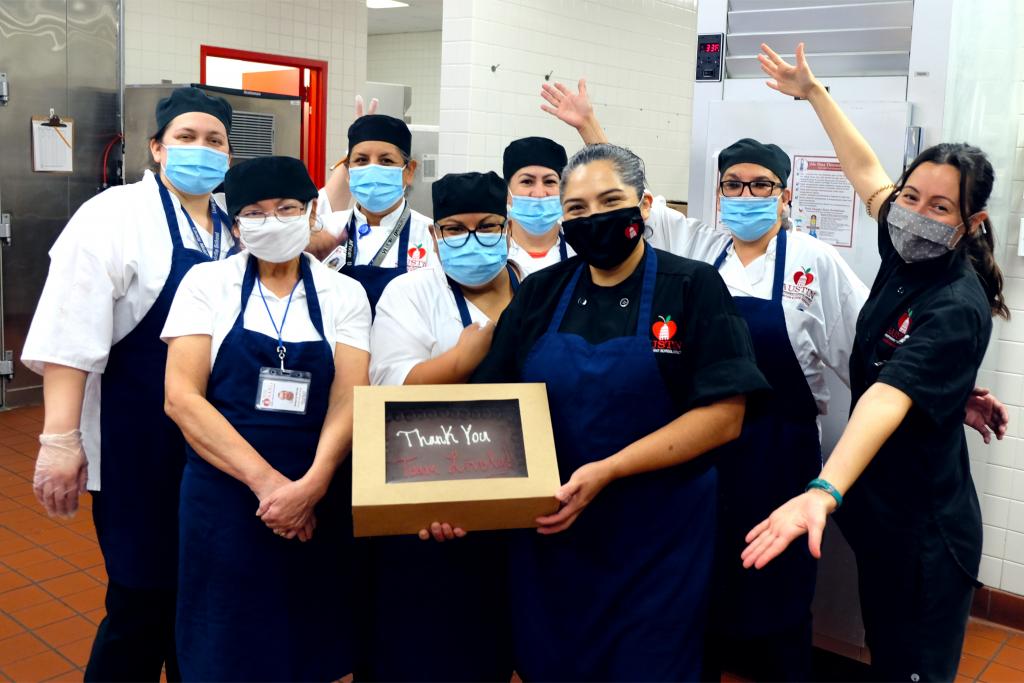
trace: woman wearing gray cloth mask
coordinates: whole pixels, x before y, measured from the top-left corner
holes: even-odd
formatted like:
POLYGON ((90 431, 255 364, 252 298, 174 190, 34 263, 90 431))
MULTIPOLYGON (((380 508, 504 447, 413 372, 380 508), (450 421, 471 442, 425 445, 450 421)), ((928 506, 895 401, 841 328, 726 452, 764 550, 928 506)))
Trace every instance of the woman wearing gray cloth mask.
POLYGON ((981 556, 982 529, 979 503, 970 472, 966 441, 961 424, 992 329, 991 316, 1009 317, 1002 293, 1002 277, 994 258, 992 229, 985 207, 993 186, 993 168, 980 150, 965 144, 941 144, 923 151, 894 184, 868 145, 809 69, 802 44, 796 50, 796 66, 790 65, 764 44, 759 58, 774 90, 810 101, 830 138, 845 173, 871 214, 879 220, 878 246, 882 264, 860 316, 851 363, 853 409, 848 426, 819 476, 808 483, 807 491, 781 506, 748 534, 743 565, 760 569, 806 532, 811 553, 818 557, 826 517, 845 503, 836 517, 857 558, 861 605, 874 674, 881 680, 952 680, 956 674, 981 556))

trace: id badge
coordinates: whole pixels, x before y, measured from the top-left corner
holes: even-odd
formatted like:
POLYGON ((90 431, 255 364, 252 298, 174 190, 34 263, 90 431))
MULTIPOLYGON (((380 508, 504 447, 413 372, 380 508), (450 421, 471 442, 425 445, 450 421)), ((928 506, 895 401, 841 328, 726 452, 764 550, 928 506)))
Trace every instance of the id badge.
POLYGON ((346 246, 337 246, 322 262, 324 265, 333 270, 338 271, 346 264, 346 246))
POLYGON ((255 409, 265 411, 305 414, 307 405, 311 376, 309 372, 286 370, 278 368, 262 367, 259 372, 258 392, 256 398, 255 409))

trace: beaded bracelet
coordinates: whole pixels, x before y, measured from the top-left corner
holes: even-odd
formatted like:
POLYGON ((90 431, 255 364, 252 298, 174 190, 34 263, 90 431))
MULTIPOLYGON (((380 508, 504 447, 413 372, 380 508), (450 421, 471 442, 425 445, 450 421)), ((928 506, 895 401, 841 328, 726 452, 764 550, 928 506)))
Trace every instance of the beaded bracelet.
POLYGON ((872 204, 875 199, 879 194, 887 189, 895 189, 895 185, 893 183, 889 183, 877 189, 868 199, 866 203, 867 213, 868 211, 869 216, 873 215, 871 210, 872 204))

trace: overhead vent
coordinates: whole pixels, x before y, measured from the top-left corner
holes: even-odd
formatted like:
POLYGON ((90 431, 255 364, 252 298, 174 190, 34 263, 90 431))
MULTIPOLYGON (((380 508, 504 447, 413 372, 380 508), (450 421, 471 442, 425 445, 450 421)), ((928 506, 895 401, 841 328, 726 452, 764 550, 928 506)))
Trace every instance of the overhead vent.
POLYGON ((791 62, 797 44, 803 40, 816 76, 908 76, 913 12, 913 0, 729 0, 726 48, 726 71, 729 78, 760 78, 764 76, 756 57, 763 41, 791 62))
POLYGON ((275 131, 275 118, 273 114, 234 110, 232 114, 232 125, 229 137, 232 156, 239 159, 249 159, 273 155, 274 151, 275 131))

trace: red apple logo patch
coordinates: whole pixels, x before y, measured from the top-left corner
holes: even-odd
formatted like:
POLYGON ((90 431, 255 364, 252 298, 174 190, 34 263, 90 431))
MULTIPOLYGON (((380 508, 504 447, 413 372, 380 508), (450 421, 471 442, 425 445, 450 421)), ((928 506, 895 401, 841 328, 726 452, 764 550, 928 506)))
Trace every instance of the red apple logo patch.
POLYGON ((637 223, 631 223, 625 230, 625 236, 629 239, 634 239, 639 233, 639 227, 637 223))
POLYGON ((677 331, 677 326, 670 316, 659 316, 660 322, 656 322, 652 327, 652 331, 655 337, 659 341, 667 341, 672 339, 675 335, 677 331))
POLYGON ((426 257, 426 251, 420 243, 415 246, 408 249, 408 255, 410 258, 422 260, 426 257))
POLYGON ((809 286, 815 280, 810 268, 805 267, 805 268, 794 273, 793 280, 797 286, 809 286))

